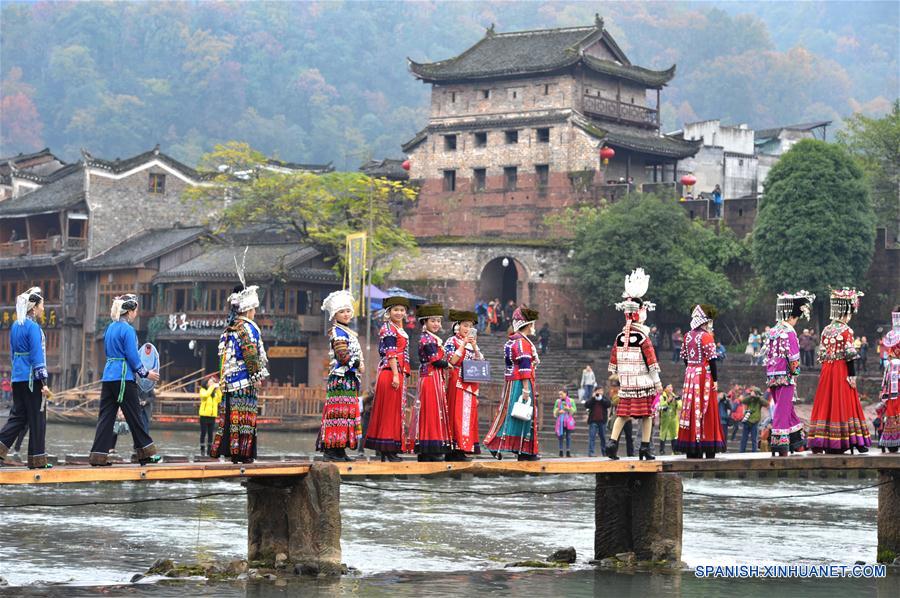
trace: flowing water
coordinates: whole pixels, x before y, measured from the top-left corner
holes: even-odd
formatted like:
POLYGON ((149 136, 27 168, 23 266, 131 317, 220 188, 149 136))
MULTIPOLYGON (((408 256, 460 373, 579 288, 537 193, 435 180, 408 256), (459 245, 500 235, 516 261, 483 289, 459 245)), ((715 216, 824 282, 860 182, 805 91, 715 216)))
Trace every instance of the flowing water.
MULTIPOLYGON (((741 595, 771 596, 789 592, 794 596, 861 595, 900 596, 900 580, 895 573, 882 580, 699 580, 691 573, 627 575, 595 570, 586 562, 592 557, 594 504, 592 475, 455 479, 359 480, 342 486, 343 560, 360 573, 337 580, 208 583, 201 581, 162 581, 151 578, 126 586, 134 574, 141 573, 159 556, 185 562, 213 559, 222 561, 246 557, 246 498, 240 494, 177 502, 147 502, 123 505, 27 508, 16 505, 169 498, 215 492, 241 492, 241 485, 232 481, 100 484, 3 488, 0 500, 0 573, 12 586, 1 592, 12 595, 217 596, 257 596, 316 595, 417 596, 438 592, 446 596, 471 596, 489 592, 522 596, 665 595, 696 596, 732 596, 738 582, 741 595), (565 571, 504 569, 505 563, 544 557, 557 548, 572 545, 578 552, 578 564, 565 571), (558 494, 521 494, 497 498, 490 493, 525 489, 547 491, 582 488, 587 491, 558 494), (487 494, 453 494, 463 490, 487 494)), ((843 480, 685 480, 683 558, 687 565, 796 563, 843 564, 875 561, 877 488, 815 497, 776 499, 771 497, 860 487, 875 483, 875 479, 843 480)), ((90 428, 50 424, 48 435, 52 454, 85 453, 90 444, 90 428)), ((307 434, 266 433, 260 438, 264 453, 293 454, 310 451, 314 439, 307 434)), ((163 452, 187 454, 195 450, 195 433, 165 431, 154 435, 163 452)), ((131 437, 120 437, 120 449, 127 449, 131 437)))

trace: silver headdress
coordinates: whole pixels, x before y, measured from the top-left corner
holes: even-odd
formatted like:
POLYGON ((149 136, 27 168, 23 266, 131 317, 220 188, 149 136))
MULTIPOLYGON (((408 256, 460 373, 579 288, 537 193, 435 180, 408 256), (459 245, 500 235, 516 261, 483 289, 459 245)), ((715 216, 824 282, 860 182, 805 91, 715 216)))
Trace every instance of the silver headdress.
POLYGON ((240 265, 234 255, 234 259, 237 275, 243 289, 234 293, 228 298, 229 304, 234 305, 238 313, 243 313, 259 306, 259 300, 257 292, 259 286, 246 286, 245 270, 246 258, 250 246, 246 246, 242 258, 240 265))
POLYGON ((804 290, 801 290, 794 293, 782 293, 778 295, 776 303, 776 319, 781 320, 785 320, 791 317, 804 317, 809 321, 811 314, 811 307, 816 298, 815 294, 810 293, 804 290))
POLYGON ((655 304, 651 302, 643 301, 643 297, 648 290, 650 278, 641 267, 632 271, 630 275, 626 275, 624 283, 624 290, 622 294, 624 301, 615 304, 616 309, 627 314, 637 313, 642 307, 650 311, 655 310, 655 304))
POLYGON ((37 287, 33 287, 16 297, 16 320, 18 324, 24 324, 28 312, 43 300, 41 288, 37 287))

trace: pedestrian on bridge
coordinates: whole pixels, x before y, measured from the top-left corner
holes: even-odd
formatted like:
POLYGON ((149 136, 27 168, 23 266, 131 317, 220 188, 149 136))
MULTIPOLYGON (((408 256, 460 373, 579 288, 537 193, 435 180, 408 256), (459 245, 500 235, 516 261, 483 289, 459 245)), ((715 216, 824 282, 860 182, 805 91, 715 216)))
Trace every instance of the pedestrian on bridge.
POLYGON ((653 421, 652 406, 655 398, 663 389, 660 379, 660 369, 650 335, 650 331, 645 324, 648 312, 655 309, 655 304, 642 300, 649 287, 649 277, 642 268, 638 268, 625 278, 624 301, 616 304, 616 308, 625 313, 626 324, 615 340, 608 367, 610 373, 618 376, 620 387, 616 417, 606 450, 607 457, 614 460, 618 459, 619 438, 626 424, 632 418, 641 419, 641 442, 639 453, 639 460, 653 460, 651 441, 653 421))
POLYGON ((564 389, 561 389, 557 400, 554 405, 553 413, 555 420, 555 432, 559 441, 559 456, 563 458, 563 443, 565 439, 565 457, 571 457, 571 433, 575 428, 576 425, 574 417, 576 410, 575 402, 570 398, 564 389))
POLYGON ((686 365, 682 395, 682 409, 679 419, 679 428, 675 449, 686 454, 687 458, 714 458, 717 452, 724 452, 726 447, 717 406, 718 395, 716 342, 713 333, 713 321, 718 312, 712 305, 696 305, 692 312, 691 329, 685 336, 682 351, 682 357, 686 365))
POLYGON ((140 359, 137 335, 132 325, 138 313, 138 297, 131 293, 114 298, 109 315, 113 320, 104 333, 104 346, 106 357, 106 364, 103 372, 98 421, 89 458, 91 466, 101 466, 112 465, 107 458, 115 437, 114 428, 118 411, 121 409, 132 435, 134 450, 141 465, 158 462, 157 449, 143 422, 139 402, 139 389, 135 381, 136 377, 147 378, 154 381, 159 380, 159 371, 146 369, 140 359))
POLYGON ((343 290, 330 293, 323 302, 322 311, 326 312, 333 325, 328 332, 329 344, 330 369, 326 389, 326 400, 324 405, 319 433, 316 444, 318 450, 323 452, 325 461, 354 461, 345 451, 356 449, 361 431, 360 405, 359 400, 360 376, 364 371, 363 355, 357 332, 348 327, 354 316, 355 301, 350 291, 343 290))
POLYGON ((39 323, 43 316, 44 301, 40 287, 32 287, 16 298, 16 320, 9 332, 12 373, 11 378, 12 384, 13 404, 6 423, 0 432, 0 462, 6 457, 22 431, 29 428, 27 466, 32 469, 52 467, 48 463, 45 448, 46 418, 46 399, 50 394, 46 361, 46 340, 39 323))
POLYGON ((861 453, 867 452, 871 442, 869 428, 858 396, 855 363, 857 356, 854 346, 853 332, 848 323, 858 310, 860 299, 864 294, 853 288, 832 289, 830 297, 830 316, 832 321, 821 333, 819 357, 822 366, 809 423, 808 444, 813 453, 829 453, 840 454, 849 449, 852 455, 854 449, 861 453))
POLYGON ((498 460, 505 452, 516 454, 519 461, 535 461, 540 459, 538 432, 539 407, 535 372, 540 360, 537 348, 531 338, 539 312, 520 305, 515 311, 512 320, 512 332, 504 345, 505 371, 505 385, 497 413, 484 440, 484 444, 498 460))
POLYGON ((883 345, 889 352, 881 389, 881 398, 883 407, 882 422, 882 432, 878 442, 883 451, 887 450, 895 454, 900 448, 900 306, 897 306, 892 314, 892 329, 884 336, 883 345))
POLYGON ((237 269, 241 284, 235 287, 228 300, 230 308, 226 329, 220 337, 218 349, 220 361, 220 379, 224 385, 223 402, 218 414, 216 432, 210 452, 212 458, 227 457, 234 463, 252 463, 257 456, 258 446, 257 438, 258 388, 269 375, 267 357, 260 328, 254 320, 259 302, 256 285, 245 286, 243 264, 237 269))
POLYGON ((379 330, 379 350, 380 359, 375 391, 375 398, 366 435, 365 448, 380 452, 383 461, 398 462, 403 460, 397 454, 407 451, 404 416, 406 397, 406 381, 410 374, 409 347, 409 336, 402 326, 411 304, 407 298, 400 296, 386 297, 383 302, 385 322, 379 330))
POLYGON ((443 308, 442 304, 421 305, 417 310, 418 319, 422 327, 418 348, 420 365, 418 395, 411 413, 408 444, 418 456, 418 461, 425 462, 442 461, 451 448, 450 419, 447 405, 445 372, 449 366, 444 349, 444 342, 437 334, 442 330, 443 308))
POLYGON ((772 428, 769 440, 769 444, 772 455, 786 456, 787 454, 804 450, 806 441, 802 422, 796 413, 793 403, 796 385, 796 377, 800 372, 800 364, 801 356, 799 339, 795 327, 802 316, 809 320, 815 295, 802 290, 794 294, 783 293, 778 296, 776 304, 777 323, 770 328, 764 340, 764 348, 767 386, 774 402, 772 413, 772 428))
POLYGON ((473 312, 449 309, 449 318, 453 324, 453 334, 444 344, 444 354, 450 366, 448 370, 447 401, 450 418, 451 450, 446 457, 446 461, 469 461, 467 455, 480 453, 478 418, 478 405, 479 383, 465 378, 463 372, 466 362, 483 361, 484 358, 478 346, 475 325, 477 314, 473 312))
POLYGON ((665 445, 667 442, 671 443, 673 454, 675 453, 675 440, 677 437, 679 416, 682 404, 681 400, 675 395, 673 387, 670 383, 665 388, 661 394, 658 407, 659 419, 659 439, 660 455, 665 454, 665 445))
POLYGON ((217 377, 214 375, 209 377, 206 387, 200 386, 199 389, 200 403, 198 412, 200 427, 200 454, 206 456, 209 454, 209 450, 213 442, 219 405, 222 399, 222 392, 217 377))

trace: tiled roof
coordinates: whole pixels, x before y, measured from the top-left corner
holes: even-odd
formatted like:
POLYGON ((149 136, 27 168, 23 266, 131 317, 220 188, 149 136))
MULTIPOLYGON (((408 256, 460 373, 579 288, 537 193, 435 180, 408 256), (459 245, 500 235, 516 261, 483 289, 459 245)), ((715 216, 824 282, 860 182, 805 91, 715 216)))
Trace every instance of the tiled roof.
POLYGON ((409 177, 408 171, 403 169, 402 164, 404 160, 400 159, 392 159, 374 160, 374 159, 361 166, 359 170, 369 176, 379 178, 386 178, 392 180, 407 180, 409 177))
POLYGON ((171 228, 146 230, 99 254, 89 259, 80 261, 75 265, 82 270, 94 270, 139 267, 148 261, 168 252, 183 246, 195 240, 205 233, 206 229, 199 227, 171 228))
POLYGON ((28 255, 11 258, 0 258, 0 270, 14 270, 47 266, 52 266, 62 262, 70 258, 73 253, 80 253, 81 249, 79 251, 59 253, 54 255, 50 254, 28 255))
POLYGON ((265 164, 276 169, 280 169, 292 171, 301 171, 316 174, 323 174, 332 172, 335 170, 333 164, 330 162, 326 164, 306 164, 289 162, 273 159, 269 159, 265 164))
MULTIPOLYGON (((246 256, 245 273, 248 284, 253 284, 257 281, 269 280, 275 276, 283 277, 320 254, 312 247, 299 245, 295 243, 283 243, 267 245, 250 245, 246 256)), ((174 268, 159 273, 156 278, 156 282, 163 282, 183 280, 206 279, 236 281, 235 258, 241 262, 245 246, 242 245, 219 245, 210 247, 196 257, 174 268)))
POLYGON ((614 148, 619 147, 631 150, 663 157, 683 159, 695 155, 702 145, 702 140, 690 141, 669 136, 660 136, 649 130, 646 135, 637 134, 637 129, 626 128, 599 122, 579 114, 571 119, 574 124, 589 134, 614 148))
POLYGON ((64 162, 53 155, 49 148, 45 148, 40 151, 26 154, 21 153, 17 155, 0 158, 0 178, 6 184, 11 183, 10 174, 15 173, 18 178, 34 179, 38 180, 49 176, 66 165, 64 162))
POLYGON ((604 60, 588 55, 583 55, 584 64, 590 69, 599 73, 635 82, 651 88, 659 88, 667 84, 675 75, 676 66, 674 65, 664 70, 653 70, 631 65, 622 65, 608 60, 604 60))
POLYGON ((437 81, 490 78, 551 71, 575 64, 579 60, 578 47, 586 39, 598 33, 597 27, 585 27, 528 31, 497 34, 489 30, 485 36, 474 45, 454 58, 431 63, 418 63, 409 59, 410 70, 419 78, 426 81, 437 81))
POLYGON ((410 69, 415 76, 426 82, 439 82, 475 80, 534 75, 556 71, 576 65, 580 62, 590 69, 605 75, 630 80, 655 88, 665 85, 674 75, 674 66, 661 72, 633 66, 603 26, 602 19, 598 18, 593 26, 500 33, 493 33, 493 26, 482 39, 461 54, 453 58, 431 63, 421 63, 408 59, 410 69), (616 61, 608 60, 585 54, 583 50, 600 40, 609 48, 616 61))
POLYGON ((0 202, 0 217, 12 217, 54 212, 62 210, 84 201, 85 196, 84 181, 84 172, 82 163, 74 163, 66 166, 51 175, 51 181, 35 190, 14 198, 0 202))
POLYGON ((203 180, 213 177, 216 173, 200 172, 161 152, 157 145, 155 148, 127 159, 108 160, 96 158, 86 151, 82 150, 83 159, 87 166, 103 169, 117 174, 128 171, 153 160, 158 160, 189 178, 196 180, 203 180))
POLYGON ((807 131, 814 129, 831 125, 833 121, 820 121, 790 125, 755 131, 755 140, 757 144, 761 143, 776 137, 784 130, 807 131))

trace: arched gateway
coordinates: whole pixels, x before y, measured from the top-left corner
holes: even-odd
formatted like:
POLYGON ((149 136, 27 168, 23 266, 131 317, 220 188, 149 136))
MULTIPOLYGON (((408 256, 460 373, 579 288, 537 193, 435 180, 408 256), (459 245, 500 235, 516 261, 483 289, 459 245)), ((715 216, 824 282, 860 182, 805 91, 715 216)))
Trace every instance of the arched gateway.
POLYGON ((478 290, 478 297, 487 301, 499 298, 504 305, 511 300, 517 304, 528 303, 528 273, 522 263, 509 256, 502 256, 490 260, 484 266, 480 276, 478 290))

